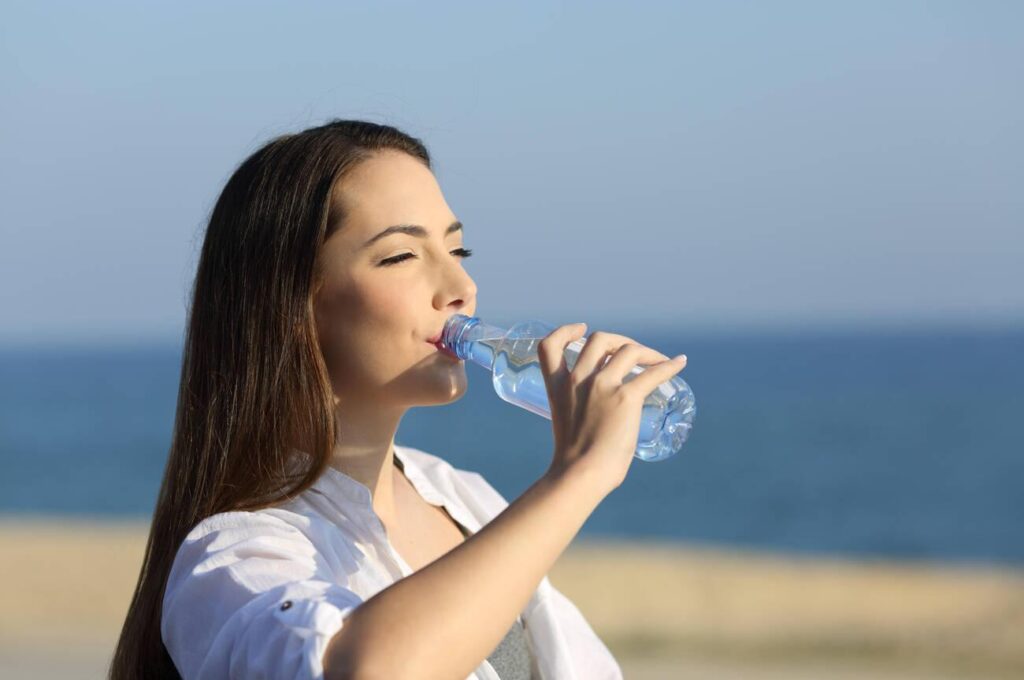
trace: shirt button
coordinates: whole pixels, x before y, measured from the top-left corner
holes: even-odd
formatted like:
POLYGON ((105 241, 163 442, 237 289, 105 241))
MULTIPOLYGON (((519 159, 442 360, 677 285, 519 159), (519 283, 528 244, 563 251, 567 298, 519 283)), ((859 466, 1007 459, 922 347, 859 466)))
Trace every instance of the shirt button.
POLYGON ((286 600, 281 604, 280 609, 282 611, 289 609, 292 605, 292 601, 290 600, 286 600))

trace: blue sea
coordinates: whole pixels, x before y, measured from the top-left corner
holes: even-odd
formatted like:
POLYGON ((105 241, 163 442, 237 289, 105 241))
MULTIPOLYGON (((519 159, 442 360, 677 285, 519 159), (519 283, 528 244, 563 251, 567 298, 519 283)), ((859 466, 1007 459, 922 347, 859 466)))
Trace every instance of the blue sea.
MULTIPOLYGON (((685 352, 690 360, 681 375, 694 391, 698 410, 691 438, 677 456, 654 464, 634 459, 626 482, 603 501, 578 536, 676 541, 692 545, 729 546, 823 555, 1024 564, 1024 330, 929 329, 889 331, 812 331, 733 334, 622 328, 616 330, 670 355, 685 352)), ((146 346, 0 350, 0 514, 8 516, 45 514, 148 519, 152 513, 170 442, 180 367, 180 342, 146 346)), ((510 500, 520 494, 548 467, 552 445, 550 421, 501 401, 491 387, 489 374, 469 364, 469 392, 455 404, 409 410, 398 432, 397 442, 440 455, 458 467, 479 471, 510 500)))

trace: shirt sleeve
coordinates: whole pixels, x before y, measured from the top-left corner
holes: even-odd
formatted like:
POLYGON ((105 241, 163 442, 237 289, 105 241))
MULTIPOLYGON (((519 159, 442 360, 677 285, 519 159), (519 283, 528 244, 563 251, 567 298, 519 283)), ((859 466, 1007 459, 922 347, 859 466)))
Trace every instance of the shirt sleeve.
POLYGON ((323 656, 328 642, 341 628, 346 617, 364 601, 359 595, 337 582, 333 570, 303 531, 279 516, 260 512, 225 512, 206 518, 193 528, 178 549, 165 590, 161 618, 161 636, 183 680, 301 678, 306 680, 323 679, 323 656))

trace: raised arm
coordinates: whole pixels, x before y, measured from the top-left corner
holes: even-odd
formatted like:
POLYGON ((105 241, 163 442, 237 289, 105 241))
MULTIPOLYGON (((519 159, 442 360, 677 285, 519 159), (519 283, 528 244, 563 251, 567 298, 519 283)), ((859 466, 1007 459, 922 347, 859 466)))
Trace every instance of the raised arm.
POLYGON ((464 680, 499 643, 547 573, 600 502, 623 481, 635 451, 644 396, 681 369, 686 361, 664 361, 668 357, 618 335, 597 332, 585 345, 571 374, 566 369, 563 348, 583 331, 579 326, 562 326, 540 342, 539 355, 551 406, 556 448, 551 468, 537 481, 472 537, 434 562, 374 595, 349 615, 344 626, 329 642, 324 659, 325 677, 334 680, 382 680, 396 678, 415 680, 464 680), (622 379, 637 363, 658 363, 624 386, 622 379))

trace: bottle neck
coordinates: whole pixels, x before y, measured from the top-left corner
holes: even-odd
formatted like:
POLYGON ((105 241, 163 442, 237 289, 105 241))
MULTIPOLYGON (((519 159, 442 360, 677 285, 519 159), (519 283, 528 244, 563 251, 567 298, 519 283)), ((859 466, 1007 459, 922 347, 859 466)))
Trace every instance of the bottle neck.
POLYGON ((482 322, 479 317, 466 317, 457 327, 453 328, 452 337, 446 343, 454 354, 460 359, 473 362, 489 370, 493 368, 498 344, 503 340, 508 331, 506 328, 482 322))

